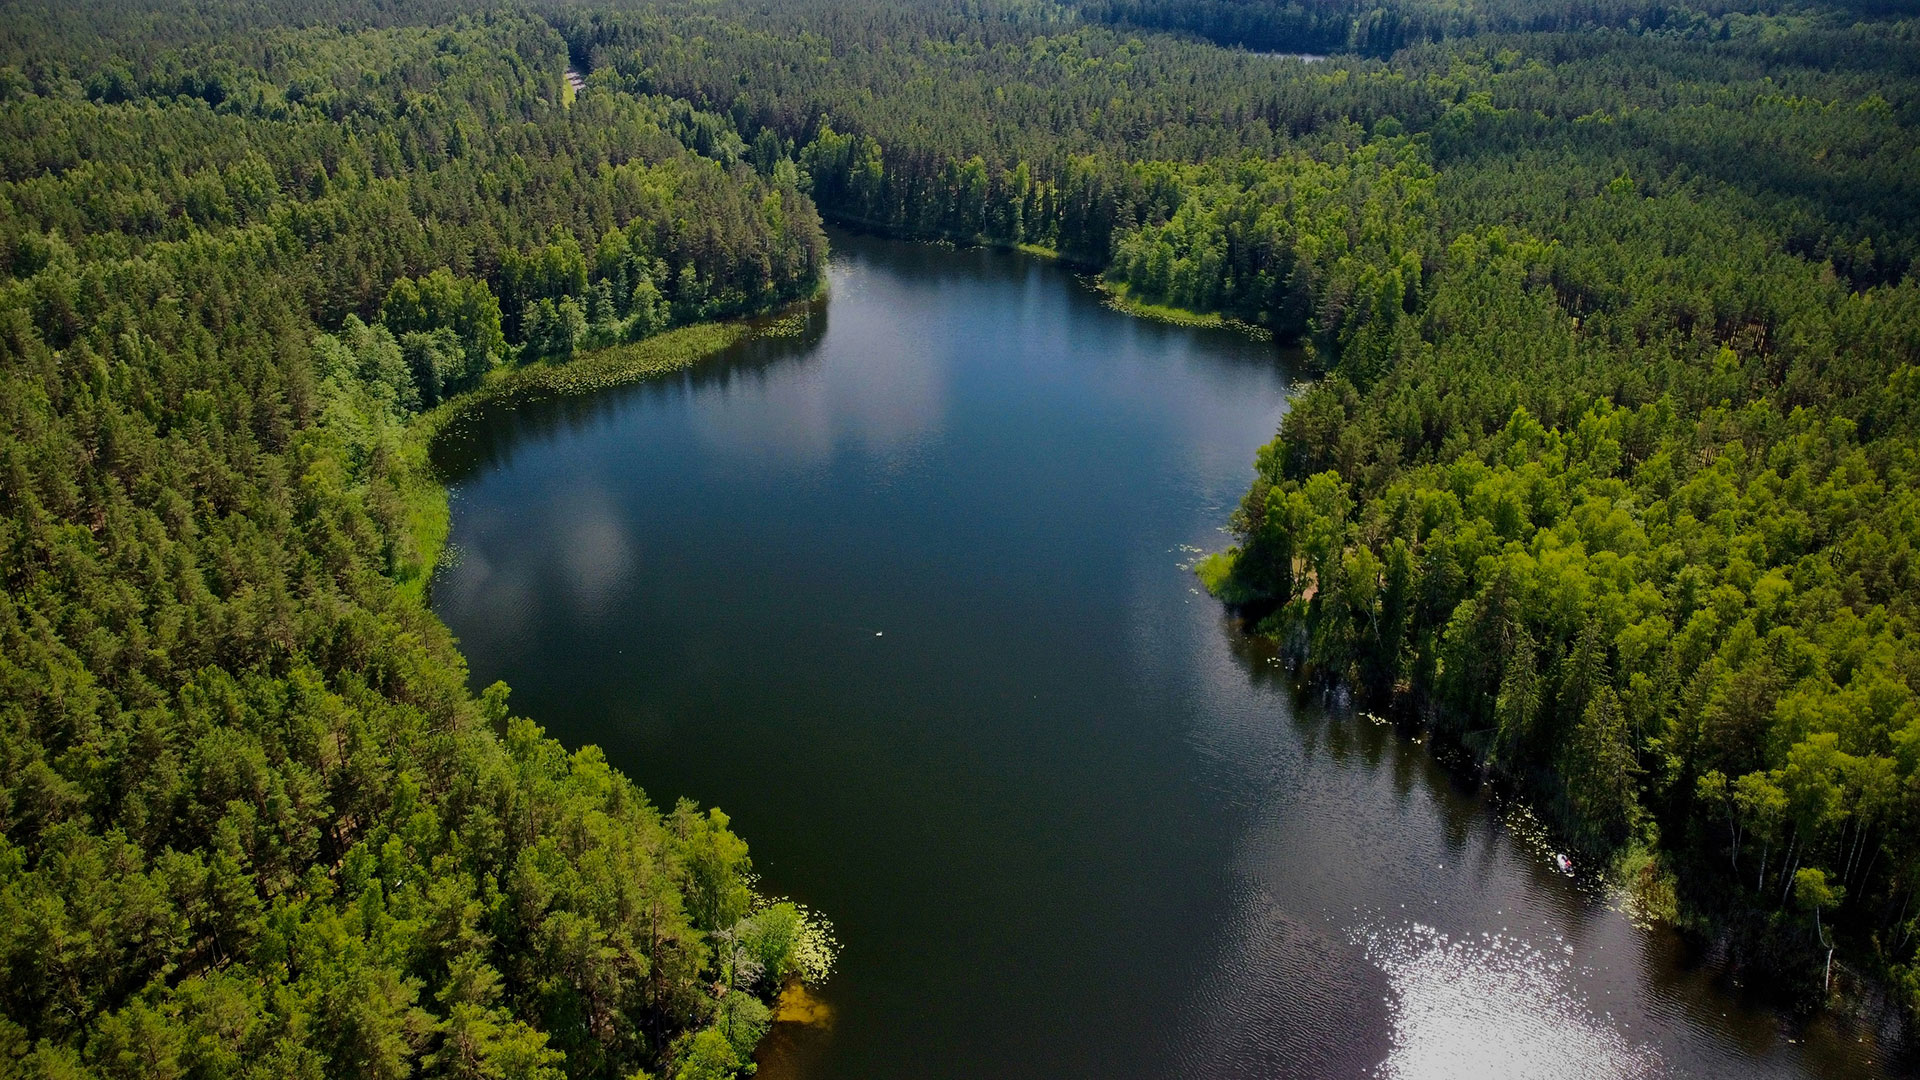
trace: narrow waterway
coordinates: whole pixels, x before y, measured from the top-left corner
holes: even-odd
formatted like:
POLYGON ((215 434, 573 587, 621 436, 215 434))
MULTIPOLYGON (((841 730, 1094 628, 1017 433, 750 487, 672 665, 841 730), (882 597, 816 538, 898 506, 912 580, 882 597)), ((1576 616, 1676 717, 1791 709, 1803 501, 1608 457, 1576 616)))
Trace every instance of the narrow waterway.
POLYGON ((1827 1023, 1803 1028, 1744 1004, 1667 934, 1647 932, 1555 871, 1526 828, 1436 768, 1425 748, 1328 700, 1297 701, 1273 655, 1238 634, 1185 568, 1195 552, 1227 544, 1222 529, 1286 407, 1290 361, 1270 345, 1230 332, 1167 327, 1114 313, 1069 272, 1021 255, 908 245, 835 234, 831 289, 800 336, 754 342, 683 375, 586 399, 525 404, 483 415, 439 449, 454 490, 454 563, 435 581, 435 607, 462 639, 476 686, 507 679, 515 707, 570 745, 595 742, 662 805, 684 796, 724 807, 752 846, 763 887, 829 914, 846 949, 824 996, 829 1025, 780 1025, 763 1054, 762 1078, 979 1077, 1878 1076, 1871 1041, 1827 1023))

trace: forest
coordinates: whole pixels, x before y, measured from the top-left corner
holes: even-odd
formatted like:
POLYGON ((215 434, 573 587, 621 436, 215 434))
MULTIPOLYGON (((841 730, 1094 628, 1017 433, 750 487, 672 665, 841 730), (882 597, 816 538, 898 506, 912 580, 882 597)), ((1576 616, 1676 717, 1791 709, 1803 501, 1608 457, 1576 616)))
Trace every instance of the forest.
POLYGON ((791 3, 748 15, 708 7, 568 13, 557 22, 594 84, 672 96, 729 119, 763 176, 798 176, 828 217, 901 236, 1047 251, 1098 272, 1121 300, 1229 316, 1306 346, 1319 378, 1298 396, 1233 521, 1239 544, 1200 568, 1210 587, 1293 653, 1307 682, 1336 685, 1461 749, 1474 770, 1525 796, 1568 844, 1685 926, 1733 944, 1741 962, 1808 1008, 1831 990, 1830 958, 1883 977, 1919 1009, 1920 641, 1920 498, 1920 278, 1920 27, 1899 4, 1394 4, 1143 3, 988 8, 791 3))
POLYGON ((0 91, 0 727, 0 1074, 53 1077, 724 1077, 747 1062, 788 979, 823 976, 833 951, 823 922, 756 889, 748 850, 719 809, 655 805, 592 746, 568 751, 508 708, 504 685, 474 696, 451 636, 418 599, 444 528, 445 500, 425 473, 420 420, 438 402, 514 369, 811 294, 826 250, 809 196, 689 144, 719 123, 676 102, 599 94, 564 100, 565 44, 548 23, 526 13, 429 14, 417 26, 345 5, 300 26, 301 8, 205 8, 206 25, 174 27, 158 8, 8 10, 0 91))
POLYGON ((1302 675, 1436 734, 1535 806, 1562 838, 1813 1007, 1826 999, 1829 960, 1882 979, 1920 1012, 1920 297, 1920 23, 1901 2, 1083 0, 449 2, 9 0, 0 41, 0 1059, 18 1076, 725 1077, 745 1070, 786 980, 823 977, 833 950, 823 921, 756 889, 747 848, 718 809, 655 806, 593 746, 569 752, 509 709, 504 685, 473 694, 456 643, 420 601, 446 514, 421 446, 437 406, 516 371, 809 297, 821 286, 827 219, 908 238, 1035 249, 1098 273, 1119 299, 1235 318, 1307 349, 1315 375, 1257 461, 1228 552, 1201 565, 1209 587, 1297 657, 1302 675))

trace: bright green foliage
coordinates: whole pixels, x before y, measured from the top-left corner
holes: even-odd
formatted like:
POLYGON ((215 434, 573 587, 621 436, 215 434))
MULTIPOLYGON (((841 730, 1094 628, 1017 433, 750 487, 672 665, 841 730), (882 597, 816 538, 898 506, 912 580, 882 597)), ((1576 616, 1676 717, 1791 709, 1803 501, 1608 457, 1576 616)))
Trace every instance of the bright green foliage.
POLYGON ((688 1045, 679 1055, 681 1063, 674 1080, 729 1080, 736 1075, 742 1064, 741 1058, 724 1033, 720 1029, 709 1028, 692 1037, 688 1045))
POLYGON ((674 826, 684 849, 689 882, 688 907, 697 924, 709 930, 731 927, 747 915, 752 898, 748 885, 748 864, 746 844, 728 830, 729 820, 717 807, 704 817, 685 813, 675 815, 674 826))
POLYGON ((472 370, 458 334, 451 328, 442 326, 430 331, 407 332, 400 340, 401 351, 413 383, 416 398, 422 407, 433 407, 445 398, 477 383, 480 373, 472 370))
MULTIPOLYGON (((1311 157, 1178 167, 1140 166, 1146 187, 1169 186, 1182 192, 1179 205, 1166 220, 1125 232, 1112 255, 1106 278, 1125 283, 1145 298, 1192 310, 1218 311, 1270 327, 1289 339, 1308 334, 1349 343, 1391 341, 1408 297, 1417 293, 1422 278, 1418 245, 1431 199, 1431 169, 1410 141, 1376 142, 1328 163, 1311 157)), ((1344 356, 1357 367, 1357 343, 1344 356)))
MULTIPOLYGON (((484 282, 457 279, 444 267, 421 279, 400 278, 390 289, 381 308, 381 323, 400 338, 438 334, 449 335, 459 354, 457 361, 432 370, 433 392, 429 396, 425 382, 418 383, 427 404, 475 385, 505 353, 499 303, 484 282)), ((412 364, 418 380, 423 370, 420 362, 412 364)), ((436 365, 446 362, 437 355, 426 362, 436 365)))
POLYGON ((1795 900, 1804 911, 1815 912, 1830 908, 1838 904, 1844 896, 1844 889, 1830 884, 1824 871, 1806 867, 1796 872, 1794 890, 1795 900))
POLYGON ((747 992, 733 991, 721 1000, 714 1027, 726 1038, 738 1060, 750 1060, 754 1049, 771 1025, 771 1009, 758 997, 747 992))

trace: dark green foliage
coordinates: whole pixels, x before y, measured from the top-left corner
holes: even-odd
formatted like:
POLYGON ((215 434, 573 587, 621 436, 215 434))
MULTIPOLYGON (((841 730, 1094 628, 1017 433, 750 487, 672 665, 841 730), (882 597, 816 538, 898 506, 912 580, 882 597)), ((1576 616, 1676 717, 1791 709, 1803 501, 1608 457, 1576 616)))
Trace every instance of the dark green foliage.
MULTIPOLYGON (((1721 2, 1675 4, 1657 0, 1589 0, 1579 3, 1543 3, 1538 0, 1407 0, 1389 5, 1367 0, 1084 0, 1076 7, 1089 18, 1128 26, 1184 32, 1224 45, 1282 52, 1392 54, 1411 45, 1494 33, 1623 30, 1710 40, 1730 31, 1743 15, 1810 10, 1792 2, 1721 2)), ((1897 11, 1897 3, 1869 1, 1848 6, 1865 10, 1897 11)))
MULTIPOLYGON (((210 12, 223 37, 168 29, 146 44, 31 32, 60 13, 9 10, 4 54, 36 75, 0 100, 0 708, 0 1074, 120 1077, 506 1077, 729 1074, 766 1026, 760 1000, 796 970, 810 928, 753 895, 747 850, 718 813, 656 808, 592 746, 570 753, 508 710, 501 685, 475 699, 449 634, 395 579, 421 563, 422 458, 408 418, 511 359, 500 300, 556 244, 575 258, 532 353, 565 353, 586 340, 588 303, 612 334, 639 264, 724 298, 672 310, 651 298, 640 329, 764 306, 813 288, 824 243, 805 195, 684 148, 666 105, 601 93, 558 104, 565 47, 545 23, 510 13, 391 28, 349 6, 302 30, 267 7, 210 12), (590 275, 574 235, 622 237, 590 275), (111 57, 83 87, 60 74, 111 57), (736 978, 743 941, 755 974, 736 978)), ((146 26, 128 6, 99 5, 103 26, 146 26)))

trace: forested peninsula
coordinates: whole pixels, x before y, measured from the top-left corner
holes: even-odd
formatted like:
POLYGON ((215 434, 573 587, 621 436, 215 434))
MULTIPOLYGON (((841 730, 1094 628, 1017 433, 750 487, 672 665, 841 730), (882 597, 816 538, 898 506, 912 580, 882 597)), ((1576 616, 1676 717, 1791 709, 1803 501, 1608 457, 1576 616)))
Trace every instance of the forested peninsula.
POLYGON ((1282 3, 1277 0, 823 0, 541 3, 15 0, 0 9, 0 1071, 20 1076, 728 1077, 747 1067, 781 985, 824 975, 832 950, 821 922, 756 890, 745 845, 719 810, 656 807, 593 746, 569 752, 508 708, 505 687, 470 693, 464 660, 422 599, 447 523, 424 445, 447 408, 514 383, 564 385, 576 352, 623 378, 690 360, 738 333, 711 322, 773 310, 820 289, 826 253, 820 215, 907 238, 1023 246, 1089 267, 1129 301, 1245 321, 1306 348, 1315 381, 1298 395, 1233 519, 1236 547, 1200 566, 1210 588, 1298 658, 1302 674, 1439 734, 1528 799, 1571 848, 1810 1007, 1829 1000, 1833 957, 1920 1009, 1920 560, 1920 22, 1894 0, 1282 3))
POLYGON ((668 100, 599 93, 564 101, 565 43, 528 12, 315 4, 102 5, 7 5, 0 34, 0 685, 0 1075, 55 1077, 726 1077, 749 1061, 783 983, 823 975, 832 954, 821 923, 755 892, 747 849, 719 810, 655 806, 593 746, 569 752, 509 710, 504 685, 471 695, 464 660, 420 596, 445 529, 446 499, 424 468, 435 406, 478 388, 540 381, 577 349, 637 341, 594 357, 593 376, 679 364, 725 344, 731 332, 669 328, 773 307, 818 288, 826 243, 808 195, 688 146, 723 122, 668 100))

